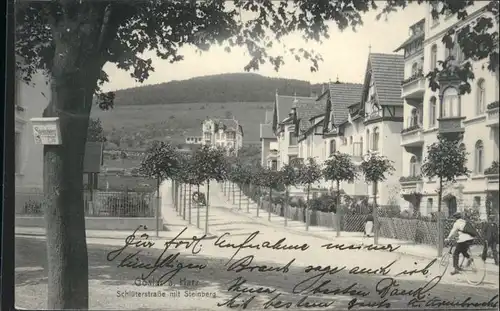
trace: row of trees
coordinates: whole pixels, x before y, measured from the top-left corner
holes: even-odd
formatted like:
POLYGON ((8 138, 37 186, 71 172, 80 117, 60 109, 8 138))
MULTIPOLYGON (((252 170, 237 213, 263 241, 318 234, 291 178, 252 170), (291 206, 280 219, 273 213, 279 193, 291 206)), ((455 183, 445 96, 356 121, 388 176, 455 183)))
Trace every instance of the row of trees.
MULTIPOLYGON (((285 165, 278 171, 249 162, 245 163, 238 158, 228 157, 223 149, 213 148, 204 146, 196 151, 191 155, 181 153, 173 146, 163 142, 155 142, 153 146, 146 152, 146 156, 141 164, 140 171, 147 176, 156 178, 159 192, 159 186, 162 180, 168 179, 172 180, 175 206, 179 206, 178 197, 179 189, 184 188, 184 197, 191 197, 191 187, 197 187, 197 193, 201 193, 199 186, 203 184, 207 186, 205 228, 208 232, 208 217, 210 197, 209 193, 210 181, 222 182, 227 181, 232 182, 233 204, 236 204, 234 186, 239 184, 239 208, 241 209, 241 194, 242 188, 253 186, 267 190, 271 203, 273 198, 273 191, 285 190, 285 209, 290 200, 290 187, 297 186, 303 186, 306 193, 306 209, 310 209, 311 193, 312 187, 321 180, 332 182, 336 189, 336 203, 331 209, 334 213, 340 205, 341 191, 340 187, 342 182, 352 182, 362 176, 365 182, 372 184, 374 193, 378 193, 378 185, 395 171, 392 161, 383 156, 371 154, 364 159, 358 167, 352 161, 350 155, 337 152, 331 155, 322 166, 311 158, 304 163, 300 161, 294 161, 285 165)), ((455 182, 456 177, 463 176, 468 176, 469 172, 466 166, 467 154, 463 146, 459 144, 459 140, 439 136, 438 141, 428 146, 427 155, 421 170, 422 176, 429 178, 439 178, 438 199, 438 212, 441 213, 441 206, 443 186, 444 182, 455 182)), ((374 218, 377 223, 377 203, 375 195, 373 205, 374 218)), ((310 214, 306 213, 306 231, 310 223, 310 214)), ((191 220, 191 199, 189 199, 189 220, 191 220)), ((186 215, 186 199, 183 206, 183 215, 186 215)), ((379 236, 375 231, 375 244, 379 236)), ((268 210, 268 220, 271 216, 271 209, 268 210)), ((200 226, 198 208, 198 227, 200 226)), ((228 190, 226 185, 224 191, 228 190)))

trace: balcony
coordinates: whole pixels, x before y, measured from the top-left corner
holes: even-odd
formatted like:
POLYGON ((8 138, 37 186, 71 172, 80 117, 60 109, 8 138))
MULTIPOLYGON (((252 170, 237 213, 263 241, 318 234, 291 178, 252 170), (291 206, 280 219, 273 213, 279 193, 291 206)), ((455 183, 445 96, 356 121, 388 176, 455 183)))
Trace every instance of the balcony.
POLYGON ((279 154, 278 152, 279 151, 275 149, 271 149, 268 154, 266 158, 268 160, 272 160, 277 158, 279 154))
POLYGON ((407 79, 406 79, 401 82, 402 92, 402 98, 415 99, 419 99, 423 98, 426 88, 425 84, 426 80, 422 72, 421 71, 413 75, 407 79))
POLYGON ((464 133, 465 130, 462 123, 464 117, 460 117, 456 116, 458 117, 449 117, 439 118, 438 121, 439 125, 438 128, 439 134, 448 135, 456 135, 464 133))
POLYGON ((298 145, 292 145, 288 147, 288 155, 298 155, 298 145))
POLYGON ((422 128, 420 124, 418 124, 409 127, 401 131, 401 146, 406 147, 419 147, 423 146, 424 142, 423 132, 422 128))
POLYGON ((408 196, 413 195, 417 193, 422 193, 423 185, 422 177, 420 176, 409 176, 407 177, 401 177, 400 180, 401 190, 401 194, 404 196, 408 196))
POLYGON ((498 191, 499 187, 499 162, 494 160, 490 167, 487 168, 484 172, 484 174, 486 178, 486 183, 487 190, 492 191, 498 191))
POLYGON ((490 103, 487 107, 487 117, 486 126, 491 127, 498 127, 499 123, 499 103, 497 100, 496 102, 490 103))

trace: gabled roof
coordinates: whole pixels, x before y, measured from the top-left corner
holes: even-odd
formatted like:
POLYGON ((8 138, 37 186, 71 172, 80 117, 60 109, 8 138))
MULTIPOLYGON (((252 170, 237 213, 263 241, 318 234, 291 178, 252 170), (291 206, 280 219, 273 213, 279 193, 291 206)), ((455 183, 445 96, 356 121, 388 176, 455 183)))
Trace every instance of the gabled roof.
POLYGON ((276 98, 278 115, 278 122, 280 123, 286 118, 287 118, 290 111, 294 106, 297 100, 297 106, 310 103, 312 104, 316 101, 316 97, 289 96, 285 95, 280 95, 276 94, 276 98))
POLYGON ((272 129, 272 124, 260 124, 260 138, 263 139, 276 139, 276 137, 272 129))
POLYGON ((315 101, 309 102, 299 103, 297 107, 297 118, 299 122, 299 128, 300 132, 305 131, 314 125, 311 121, 311 117, 320 115, 325 112, 326 106, 326 102, 322 101, 315 101))
POLYGON ((403 101, 401 99, 401 82, 404 78, 404 59, 403 55, 391 54, 372 53, 369 55, 365 78, 365 88, 370 87, 366 84, 370 83, 366 78, 371 69, 371 74, 378 100, 381 105, 387 105, 398 106, 403 105, 403 101))
POLYGON ((359 100, 362 95, 363 85, 356 83, 332 83, 329 87, 332 105, 332 109, 333 119, 332 121, 334 125, 337 125, 347 118, 348 111, 348 107, 359 100))

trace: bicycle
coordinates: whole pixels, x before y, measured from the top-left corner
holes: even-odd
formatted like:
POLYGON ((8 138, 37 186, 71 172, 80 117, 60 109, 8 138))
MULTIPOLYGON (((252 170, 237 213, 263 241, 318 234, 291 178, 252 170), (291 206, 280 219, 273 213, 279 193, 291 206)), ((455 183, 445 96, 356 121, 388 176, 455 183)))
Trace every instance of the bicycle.
MULTIPOLYGON (((460 274, 464 275, 467 282, 472 285, 479 285, 485 280, 486 274, 485 261, 479 256, 473 256, 469 249, 469 254, 471 261, 469 265, 465 265, 465 257, 460 254, 459 260, 459 264, 460 274)), ((445 274, 447 270, 453 255, 453 251, 456 246, 456 243, 448 243, 451 244, 448 251, 444 253, 440 261, 439 267, 441 276, 445 274)))

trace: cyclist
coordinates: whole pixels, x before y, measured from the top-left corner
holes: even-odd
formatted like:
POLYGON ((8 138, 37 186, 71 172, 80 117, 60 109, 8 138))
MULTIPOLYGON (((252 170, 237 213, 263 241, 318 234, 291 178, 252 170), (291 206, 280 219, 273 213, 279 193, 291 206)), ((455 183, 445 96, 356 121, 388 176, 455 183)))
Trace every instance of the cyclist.
POLYGON ((466 267, 470 265, 472 261, 469 254, 470 247, 472 243, 475 238, 470 234, 464 232, 467 222, 459 211, 452 216, 456 219, 452 228, 448 236, 445 240, 447 243, 454 235, 458 233, 458 237, 456 246, 453 255, 453 263, 454 271, 450 272, 452 276, 460 272, 460 269, 458 265, 459 259, 459 255, 462 254, 467 260, 466 267))

